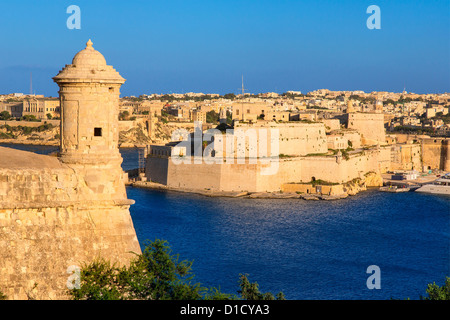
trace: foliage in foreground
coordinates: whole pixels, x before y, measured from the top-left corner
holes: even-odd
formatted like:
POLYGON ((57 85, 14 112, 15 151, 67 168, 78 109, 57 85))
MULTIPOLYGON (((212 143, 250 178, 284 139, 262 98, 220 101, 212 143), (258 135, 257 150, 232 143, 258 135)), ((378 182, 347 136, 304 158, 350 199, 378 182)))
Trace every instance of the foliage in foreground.
POLYGON ((433 282, 433 284, 428 284, 426 291, 428 295, 428 296, 422 298, 425 300, 450 300, 450 277, 446 277, 446 279, 445 284, 441 287, 440 287, 433 282))
POLYGON ((281 291, 275 296, 271 293, 260 293, 258 283, 252 283, 248 280, 247 275, 240 274, 238 295, 224 293, 216 288, 206 288, 193 281, 194 276, 191 271, 192 261, 183 260, 179 261, 179 255, 173 255, 166 241, 157 239, 153 242, 148 243, 142 254, 138 255, 136 259, 131 262, 129 266, 118 267, 105 260, 98 260, 83 267, 81 271, 80 288, 68 290, 74 300, 123 300, 127 299, 150 300, 231 300, 239 299, 250 300, 285 300, 284 295, 281 291))

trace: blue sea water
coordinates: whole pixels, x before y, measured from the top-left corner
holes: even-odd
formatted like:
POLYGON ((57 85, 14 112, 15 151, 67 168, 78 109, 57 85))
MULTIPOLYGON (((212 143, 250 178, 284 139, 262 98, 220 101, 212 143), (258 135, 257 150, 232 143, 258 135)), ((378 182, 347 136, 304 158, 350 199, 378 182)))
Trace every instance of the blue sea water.
MULTIPOLYGON (((257 281, 262 291, 275 293, 282 291, 288 299, 364 299, 418 299, 425 294, 427 284, 435 282, 442 286, 446 276, 450 276, 450 197, 415 193, 383 193, 373 189, 339 201, 309 201, 298 199, 252 199, 212 197, 174 192, 167 192, 127 187, 128 197, 136 201, 130 211, 139 241, 143 249, 146 240, 162 239, 167 240, 174 254, 179 253, 180 259, 193 260, 194 280, 207 287, 220 287, 223 292, 237 293, 239 273, 247 273, 251 282, 257 281), (366 281, 372 274, 366 271, 371 264, 380 268, 380 289, 368 289, 366 281)), ((137 167, 137 149, 120 149, 125 162, 121 165, 125 170, 137 167)), ((55 147, 33 147, 33 151, 46 154, 55 147)), ((6 145, 27 150, 28 146, 6 145)))
POLYGON ((194 260, 193 269, 197 281, 206 286, 220 287, 224 292, 237 293, 239 273, 248 273, 250 281, 257 281, 262 291, 283 292, 288 299, 418 299, 424 294, 428 283, 436 282, 442 286, 445 276, 450 276, 450 198, 414 193, 393 194, 370 191, 340 201, 310 201, 295 199, 256 199, 212 198, 199 195, 134 188, 128 188, 128 197, 137 201, 130 209, 137 234, 141 242, 157 238, 167 240, 175 253, 179 253, 181 259, 194 260), (368 289, 366 282, 371 273, 367 273, 367 268, 373 264, 380 268, 381 289, 368 289))

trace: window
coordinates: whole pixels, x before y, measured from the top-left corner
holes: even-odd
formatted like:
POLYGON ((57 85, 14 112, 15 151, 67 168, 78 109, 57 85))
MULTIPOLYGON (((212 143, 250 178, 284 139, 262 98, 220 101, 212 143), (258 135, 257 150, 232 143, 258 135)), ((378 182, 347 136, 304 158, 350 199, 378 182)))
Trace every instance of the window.
POLYGON ((94 128, 94 136, 100 136, 101 138, 102 134, 102 128, 94 128))

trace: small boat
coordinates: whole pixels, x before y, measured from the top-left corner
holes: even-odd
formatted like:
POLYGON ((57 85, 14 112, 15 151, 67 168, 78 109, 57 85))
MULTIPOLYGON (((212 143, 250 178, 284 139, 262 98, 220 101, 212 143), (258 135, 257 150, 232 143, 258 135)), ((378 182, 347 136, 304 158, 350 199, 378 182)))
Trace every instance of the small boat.
POLYGON ((410 188, 405 186, 400 186, 390 185, 388 186, 384 186, 379 188, 380 191, 387 192, 399 193, 402 192, 409 192, 410 190, 410 188))

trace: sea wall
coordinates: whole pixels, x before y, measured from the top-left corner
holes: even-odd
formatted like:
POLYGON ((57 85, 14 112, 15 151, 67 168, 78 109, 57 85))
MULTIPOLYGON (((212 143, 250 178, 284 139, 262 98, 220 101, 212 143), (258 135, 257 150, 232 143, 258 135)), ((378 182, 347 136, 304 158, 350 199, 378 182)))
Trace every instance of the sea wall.
POLYGON ((299 193, 316 194, 335 195, 339 195, 344 194, 344 187, 342 184, 332 185, 322 185, 302 184, 298 184, 293 183, 289 184, 283 184, 281 188, 282 192, 293 193, 299 193))
POLYGON ((358 178, 362 178, 369 172, 381 173, 388 169, 390 149, 381 148, 372 150, 365 150, 340 159, 336 156, 293 157, 276 159, 269 163, 249 163, 248 158, 244 164, 237 163, 236 158, 233 164, 229 162, 208 164, 199 159, 199 164, 194 164, 194 158, 184 157, 182 162, 176 164, 171 157, 157 156, 148 156, 146 164, 146 174, 148 181, 164 184, 171 188, 178 188, 200 190, 208 189, 216 191, 272 192, 281 190, 281 186, 286 183, 305 183, 314 180, 322 180, 335 183, 343 183, 358 178))

